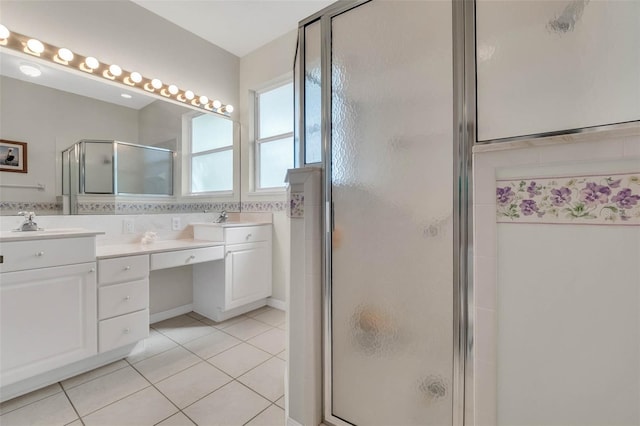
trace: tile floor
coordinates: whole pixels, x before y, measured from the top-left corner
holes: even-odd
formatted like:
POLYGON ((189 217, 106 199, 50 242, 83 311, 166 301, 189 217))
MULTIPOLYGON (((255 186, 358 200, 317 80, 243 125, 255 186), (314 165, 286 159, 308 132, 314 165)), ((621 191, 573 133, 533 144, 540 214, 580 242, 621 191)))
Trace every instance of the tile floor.
POLYGON ((267 306, 219 324, 192 312, 151 325, 150 337, 129 357, 17 398, 5 402, 0 405, 0 422, 1 426, 24 425, 118 426, 123 425, 148 426, 209 425, 256 425, 277 426, 284 425, 284 375, 286 355, 285 344, 285 313, 267 306))

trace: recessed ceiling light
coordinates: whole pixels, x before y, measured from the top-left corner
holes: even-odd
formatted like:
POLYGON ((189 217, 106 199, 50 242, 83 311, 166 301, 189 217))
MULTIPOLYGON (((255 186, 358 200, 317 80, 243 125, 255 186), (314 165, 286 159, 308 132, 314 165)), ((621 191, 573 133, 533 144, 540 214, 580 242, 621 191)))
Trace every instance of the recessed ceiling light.
POLYGON ((122 97, 126 99, 131 99, 132 97, 131 95, 126 93, 122 93, 121 96, 122 97))
POLYGON ((20 71, 24 74, 30 77, 37 77, 41 75, 42 74, 41 70, 37 67, 32 65, 24 64, 23 64, 19 66, 20 71))

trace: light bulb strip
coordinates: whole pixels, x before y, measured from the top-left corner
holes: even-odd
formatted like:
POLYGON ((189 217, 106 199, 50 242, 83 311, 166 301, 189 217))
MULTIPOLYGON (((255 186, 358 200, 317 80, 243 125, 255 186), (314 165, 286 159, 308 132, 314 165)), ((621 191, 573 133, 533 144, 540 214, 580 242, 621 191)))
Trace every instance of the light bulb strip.
POLYGON ((141 81, 136 82, 131 79, 131 72, 117 66, 121 71, 120 75, 115 75, 110 72, 110 67, 114 64, 109 64, 98 61, 97 68, 93 63, 91 67, 86 62, 88 57, 71 51, 74 57, 70 60, 63 60, 59 55, 60 48, 39 40, 45 48, 43 52, 32 52, 27 46, 27 42, 33 38, 10 31, 8 38, 0 40, 0 48, 5 48, 32 55, 51 63, 82 71, 107 80, 121 84, 130 89, 133 88, 165 98, 169 98, 178 102, 208 111, 227 116, 233 111, 233 106, 223 104, 216 99, 212 100, 206 96, 195 94, 189 90, 176 89, 175 85, 162 83, 159 87, 157 79, 141 76, 141 81), (193 93, 192 99, 185 96, 187 92, 193 93), (203 105, 200 99, 208 100, 203 105), (154 87, 152 82, 155 82, 158 87, 154 87))

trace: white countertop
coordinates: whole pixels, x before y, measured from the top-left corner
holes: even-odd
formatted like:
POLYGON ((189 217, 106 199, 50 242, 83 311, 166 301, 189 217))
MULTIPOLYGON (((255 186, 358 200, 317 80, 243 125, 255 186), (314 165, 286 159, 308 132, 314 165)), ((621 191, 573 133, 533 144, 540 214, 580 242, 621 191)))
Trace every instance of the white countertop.
POLYGON ((205 247, 222 246, 225 242, 188 239, 183 239, 179 240, 162 240, 147 244, 136 243, 105 245, 98 245, 96 248, 96 257, 100 259, 140 254, 147 254, 188 249, 205 247))
POLYGON ((209 222, 196 222, 188 224, 194 227, 194 225, 199 226, 206 226, 226 228, 231 227, 259 226, 262 225, 271 225, 271 222, 238 222, 228 221, 223 223, 209 222))
POLYGON ((23 241, 66 238, 89 237, 106 234, 103 232, 90 230, 79 228, 64 228, 52 229, 54 228, 37 231, 12 231, 0 232, 0 242, 23 241))

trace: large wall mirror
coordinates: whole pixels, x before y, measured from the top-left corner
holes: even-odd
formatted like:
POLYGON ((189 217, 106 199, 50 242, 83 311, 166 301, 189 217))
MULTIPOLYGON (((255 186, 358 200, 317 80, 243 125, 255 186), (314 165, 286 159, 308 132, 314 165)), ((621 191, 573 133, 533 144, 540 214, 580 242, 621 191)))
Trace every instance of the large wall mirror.
POLYGON ((240 157, 239 124, 222 115, 194 109, 138 90, 131 90, 57 67, 45 61, 2 51, 0 55, 0 121, 3 135, 19 135, 28 144, 30 186, 16 173, 2 173, 0 201, 5 203, 2 214, 13 214, 24 205, 30 205, 41 214, 110 214, 188 212, 215 210, 240 211, 240 157))

